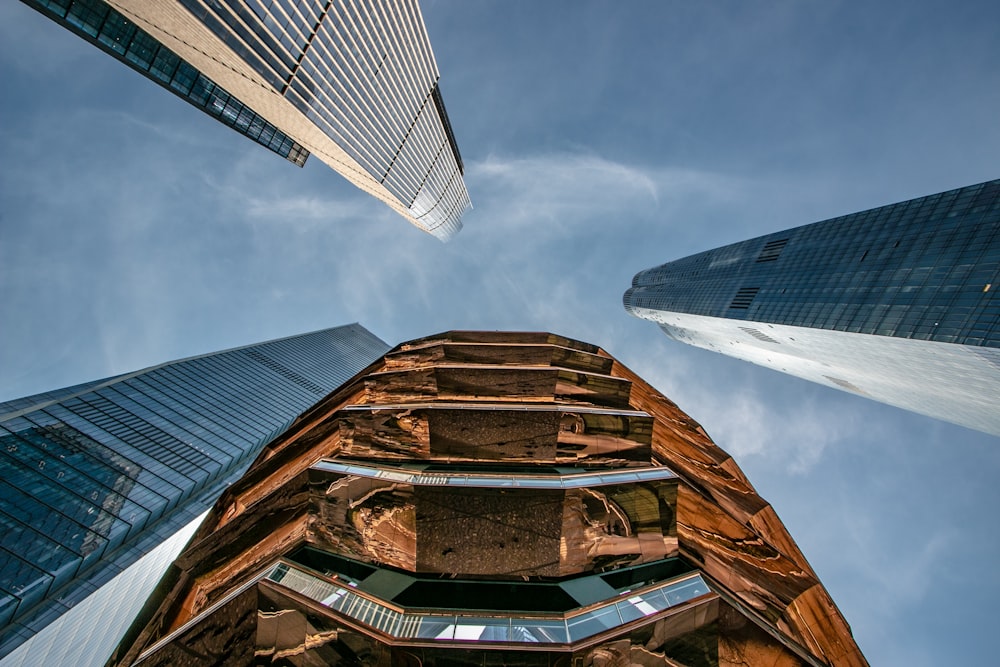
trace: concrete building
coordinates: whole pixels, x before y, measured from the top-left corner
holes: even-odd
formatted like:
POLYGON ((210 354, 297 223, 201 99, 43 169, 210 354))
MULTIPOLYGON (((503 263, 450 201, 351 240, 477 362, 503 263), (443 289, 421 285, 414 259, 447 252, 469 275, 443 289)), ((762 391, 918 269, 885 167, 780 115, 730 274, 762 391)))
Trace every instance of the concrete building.
POLYGON ((440 77, 416 0, 342 0, 338 2, 289 0, 211 2, 203 0, 22 0, 29 5, 219 121, 302 167, 310 153, 366 192, 378 198, 417 227, 445 241, 460 230, 462 213, 471 205, 463 178, 464 168, 438 85, 440 77))
POLYGON ((1000 435, 1000 412, 996 404, 1000 384, 1000 181, 991 181, 778 232, 693 255, 638 273, 623 298, 626 311, 657 323, 673 339, 984 432, 1000 435))

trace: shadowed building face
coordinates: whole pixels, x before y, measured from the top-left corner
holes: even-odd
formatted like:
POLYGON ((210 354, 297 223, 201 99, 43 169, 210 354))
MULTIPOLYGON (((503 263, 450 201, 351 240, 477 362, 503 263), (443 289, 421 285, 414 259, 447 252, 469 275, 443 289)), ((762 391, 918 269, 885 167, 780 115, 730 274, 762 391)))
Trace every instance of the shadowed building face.
POLYGON ((865 665, 846 623, 774 513, 724 452, 675 405, 596 346, 544 333, 452 332, 401 344, 300 417, 221 498, 118 651, 118 664, 297 664, 431 665, 436 664, 865 665))

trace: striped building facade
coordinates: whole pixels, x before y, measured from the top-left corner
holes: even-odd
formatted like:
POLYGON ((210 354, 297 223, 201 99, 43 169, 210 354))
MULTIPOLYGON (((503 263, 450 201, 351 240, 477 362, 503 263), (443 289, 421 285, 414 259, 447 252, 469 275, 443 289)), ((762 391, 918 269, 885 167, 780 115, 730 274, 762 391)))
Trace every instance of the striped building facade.
POLYGON ((28 4, 220 121, 301 166, 310 153, 421 229, 444 241, 460 231, 462 214, 471 204, 463 179, 464 168, 438 86, 439 73, 416 0, 227 0, 220 2, 191 0, 23 0, 28 4))
POLYGON ((282 432, 302 412, 382 354, 388 346, 360 325, 354 324, 171 362, 148 369, 0 403, 0 666, 67 665, 102 665, 159 579, 221 492, 240 476, 267 443, 282 432))

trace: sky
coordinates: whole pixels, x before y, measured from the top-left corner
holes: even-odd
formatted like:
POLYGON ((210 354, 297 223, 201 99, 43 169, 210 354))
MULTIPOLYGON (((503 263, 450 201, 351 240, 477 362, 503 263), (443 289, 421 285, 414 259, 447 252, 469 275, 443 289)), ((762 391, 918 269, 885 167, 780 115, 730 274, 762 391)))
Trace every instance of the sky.
POLYGON ((843 2, 839 0, 567 2, 425 0, 421 5, 441 74, 441 89, 466 167, 465 179, 474 204, 461 233, 446 245, 421 232, 313 158, 300 170, 187 105, 18 2, 0 6, 0 401, 194 355, 356 321, 391 344, 450 329, 546 330, 600 345, 679 404, 738 462, 764 498, 771 502, 853 628, 856 640, 873 665, 992 664, 1000 578, 1000 440, 668 340, 654 324, 627 316, 620 299, 636 272, 689 254, 790 227, 996 178, 1000 146, 1000 4, 988 1, 843 2))

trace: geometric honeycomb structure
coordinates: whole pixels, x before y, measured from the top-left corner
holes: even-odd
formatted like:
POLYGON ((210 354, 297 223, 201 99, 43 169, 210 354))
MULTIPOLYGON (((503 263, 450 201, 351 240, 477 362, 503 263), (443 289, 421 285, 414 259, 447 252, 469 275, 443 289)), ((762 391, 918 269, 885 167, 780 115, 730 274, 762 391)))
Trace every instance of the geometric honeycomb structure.
POLYGON ((846 622, 777 517, 730 458, 676 405, 596 346, 545 333, 450 332, 401 344, 308 411, 266 449, 241 480, 228 489, 175 564, 114 658, 121 665, 653 665, 866 665, 846 622))

